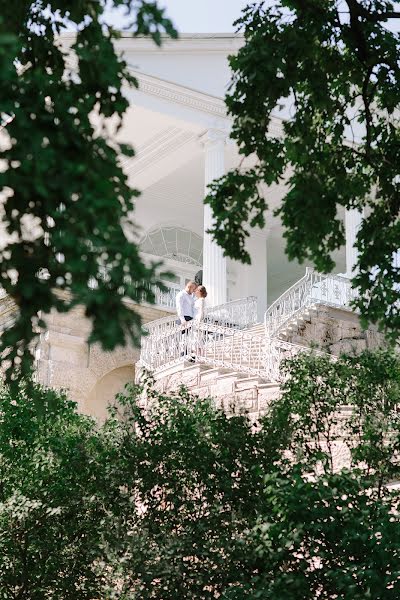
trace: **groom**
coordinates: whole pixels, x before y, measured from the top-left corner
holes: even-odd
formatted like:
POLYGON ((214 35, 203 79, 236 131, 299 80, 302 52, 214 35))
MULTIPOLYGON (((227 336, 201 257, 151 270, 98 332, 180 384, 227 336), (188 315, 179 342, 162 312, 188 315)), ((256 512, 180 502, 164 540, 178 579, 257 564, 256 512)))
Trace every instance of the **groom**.
POLYGON ((179 322, 186 328, 189 321, 193 320, 194 312, 194 305, 195 299, 193 295, 194 292, 198 286, 194 281, 189 281, 186 285, 184 290, 182 290, 177 294, 176 299, 176 308, 177 314, 179 318, 179 322))

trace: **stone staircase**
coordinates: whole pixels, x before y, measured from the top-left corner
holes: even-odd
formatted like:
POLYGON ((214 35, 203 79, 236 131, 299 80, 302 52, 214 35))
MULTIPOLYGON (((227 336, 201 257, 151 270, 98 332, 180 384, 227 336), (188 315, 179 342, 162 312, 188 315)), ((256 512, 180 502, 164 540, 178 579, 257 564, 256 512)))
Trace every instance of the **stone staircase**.
POLYGON ((296 313, 289 317, 285 323, 278 329, 277 335, 280 339, 289 340, 294 331, 298 331, 304 324, 306 322, 311 320, 312 316, 318 312, 318 304, 312 304, 305 307, 300 308, 296 313))
POLYGON ((250 419, 255 420, 264 413, 271 399, 279 395, 279 384, 268 382, 257 376, 250 376, 230 369, 218 367, 211 367, 205 364, 198 364, 185 361, 176 365, 168 367, 154 374, 157 389, 162 392, 167 392, 176 390, 183 385, 191 392, 202 398, 213 398, 217 406, 229 414, 247 413, 250 419))
POLYGON ((351 305, 356 296, 356 291, 352 289, 350 280, 346 277, 339 275, 329 275, 317 273, 311 268, 307 268, 304 276, 276 300, 266 311, 264 317, 265 333, 270 337, 284 337, 312 315, 321 305, 352 312, 351 305))
POLYGON ((319 274, 308 268, 305 276, 290 288, 267 309, 263 323, 256 323, 255 302, 253 297, 236 301, 212 309, 204 322, 190 326, 187 332, 183 332, 173 316, 148 325, 148 335, 143 341, 141 357, 142 366, 153 372, 159 390, 165 392, 172 391, 182 385, 201 397, 212 397, 218 406, 231 415, 245 411, 253 420, 264 412, 270 400, 280 394, 281 361, 307 350, 314 341, 322 348, 334 353, 330 345, 325 343, 329 336, 325 331, 333 326, 321 314, 321 310, 337 311, 333 317, 341 323, 335 340, 343 334, 350 336, 354 328, 353 321, 359 319, 351 309, 351 302, 354 296, 348 279, 340 276, 319 274), (313 339, 306 337, 311 330, 313 339))

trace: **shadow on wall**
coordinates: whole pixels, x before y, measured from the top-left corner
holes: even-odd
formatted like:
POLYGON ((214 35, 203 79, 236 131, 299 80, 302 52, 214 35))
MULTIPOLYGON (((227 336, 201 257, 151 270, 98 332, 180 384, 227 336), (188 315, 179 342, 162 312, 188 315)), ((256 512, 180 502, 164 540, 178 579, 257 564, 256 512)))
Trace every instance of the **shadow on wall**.
POLYGON ((98 381, 92 389, 87 398, 85 404, 84 412, 92 416, 101 421, 105 420, 107 416, 107 408, 113 401, 116 395, 124 390, 126 384, 134 381, 135 375, 135 369, 133 365, 129 365, 122 367, 116 368, 105 375, 98 381))

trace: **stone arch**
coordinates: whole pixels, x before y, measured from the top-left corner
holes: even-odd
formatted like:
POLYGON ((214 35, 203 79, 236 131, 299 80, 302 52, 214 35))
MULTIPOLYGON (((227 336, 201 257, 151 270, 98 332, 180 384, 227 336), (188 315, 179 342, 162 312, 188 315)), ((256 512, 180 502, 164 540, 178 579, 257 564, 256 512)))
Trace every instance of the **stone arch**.
POLYGON ((98 344, 89 347, 89 352, 88 369, 91 374, 91 385, 89 390, 88 387, 83 395, 82 412, 89 414, 103 421, 107 415, 107 406, 114 400, 117 393, 122 392, 126 384, 134 381, 135 377, 135 365, 139 358, 139 349, 128 345, 124 347, 119 347, 111 352, 106 352, 102 350, 98 344))
POLYGON ((107 408, 114 400, 116 395, 124 390, 126 384, 134 381, 135 375, 135 365, 129 364, 115 368, 108 372, 99 379, 92 388, 85 400, 84 407, 84 412, 94 417, 100 421, 104 421, 107 416, 107 408))

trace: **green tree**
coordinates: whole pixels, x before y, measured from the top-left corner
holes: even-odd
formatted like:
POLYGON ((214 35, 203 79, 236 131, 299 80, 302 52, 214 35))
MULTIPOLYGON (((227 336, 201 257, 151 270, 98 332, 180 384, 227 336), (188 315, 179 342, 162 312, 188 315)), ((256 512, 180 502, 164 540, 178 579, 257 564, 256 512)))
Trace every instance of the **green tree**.
POLYGON ((244 415, 227 416, 209 401, 193 396, 183 389, 166 395, 157 391, 151 381, 132 387, 120 395, 105 424, 97 427, 92 419, 76 413, 74 405, 61 394, 22 382, 17 394, 5 386, 0 392, 0 596, 1 600, 84 599, 230 599, 353 600, 394 600, 400 596, 399 490, 389 485, 399 480, 400 425, 398 407, 400 384, 400 358, 386 351, 330 361, 327 357, 301 355, 286 365, 282 396, 272 401, 264 418, 254 427, 244 415), (149 409, 140 408, 146 390, 149 409))
POLYGON ((134 155, 131 145, 117 143, 116 136, 129 102, 123 94, 123 86, 138 86, 124 58, 115 51, 114 43, 121 35, 105 22, 105 7, 125 9, 127 26, 134 36, 146 35, 160 45, 162 32, 176 38, 172 23, 155 1, 139 0, 85 1, 51 0, 45 2, 26 0, 11 3, 1 0, 0 6, 0 111, 6 126, 2 131, 0 187, 3 197, 2 226, 10 238, 0 251, 1 271, 1 287, 15 299, 19 313, 14 325, 2 335, 2 349, 13 363, 20 363, 25 371, 31 360, 29 345, 42 321, 37 317, 53 308, 63 312, 80 303, 92 322, 91 342, 101 342, 106 350, 131 339, 137 344, 140 334, 140 317, 126 305, 125 300, 137 302, 155 300, 151 288, 157 281, 155 266, 146 267, 139 254, 138 247, 127 240, 124 227, 135 231, 132 213, 138 191, 130 188, 119 158, 134 155), (76 32, 76 37, 69 48, 60 43, 60 35, 68 29, 76 32))
POLYGON ((61 599, 87 599, 100 598, 104 580, 95 569, 96 562, 101 556, 101 522, 107 517, 107 501, 114 494, 106 485, 106 458, 109 448, 116 445, 98 432, 93 420, 77 413, 75 405, 57 392, 43 389, 28 381, 21 382, 18 389, 14 386, 12 391, 2 385, 0 395, 0 599, 7 600, 19 598, 28 600, 61 599))
POLYGON ((244 157, 256 156, 256 166, 234 169, 213 186, 207 199, 216 218, 213 234, 228 256, 246 262, 251 261, 245 245, 251 228, 265 226, 268 196, 261 189, 287 179, 287 191, 278 212, 285 229, 286 249, 289 259, 311 260, 321 272, 328 272, 334 267, 330 253, 344 244, 344 225, 337 212, 339 207, 365 209, 365 216, 356 242, 359 251, 358 272, 352 282, 361 291, 357 303, 364 325, 369 321, 376 323, 394 339, 398 338, 400 330, 400 269, 393 264, 393 255, 400 247, 400 183, 398 166, 400 162, 399 103, 400 98, 399 37, 400 3, 385 0, 283 0, 254 2, 244 10, 236 26, 244 33, 245 43, 238 53, 230 58, 233 80, 225 102, 233 119, 232 137, 236 140, 244 157), (290 117, 283 122, 283 136, 277 136, 270 132, 271 117, 280 112, 282 106, 290 107, 290 117))
POLYGON ((296 600, 332 599, 357 600, 368 598, 378 600, 398 598, 400 591, 399 548, 396 539, 400 532, 398 513, 400 491, 391 484, 399 481, 398 453, 400 442, 398 403, 400 392, 400 358, 387 352, 365 353, 359 357, 343 357, 332 363, 328 357, 300 356, 283 369, 286 376, 281 398, 272 404, 264 426, 277 433, 285 432, 278 459, 265 478, 265 502, 269 509, 249 534, 257 556, 263 560, 263 570, 254 577, 249 588, 256 591, 254 597, 277 600, 284 597, 296 600))

